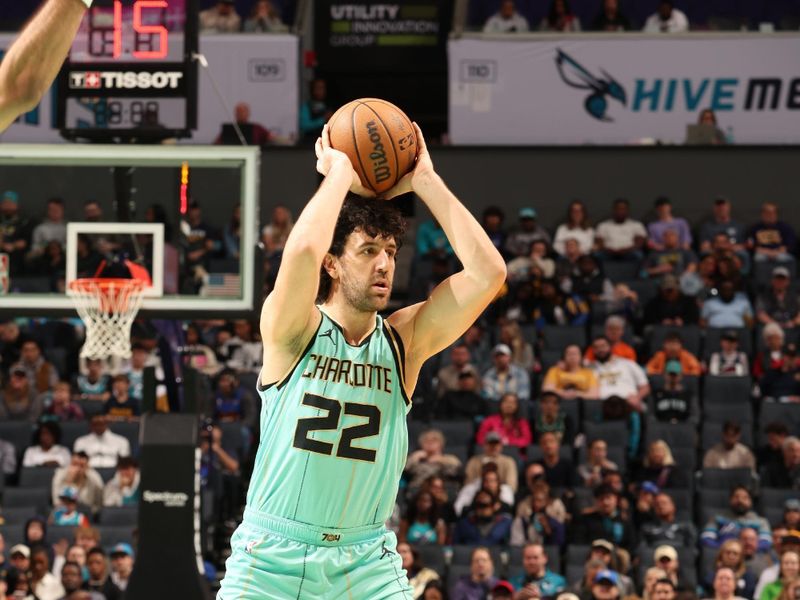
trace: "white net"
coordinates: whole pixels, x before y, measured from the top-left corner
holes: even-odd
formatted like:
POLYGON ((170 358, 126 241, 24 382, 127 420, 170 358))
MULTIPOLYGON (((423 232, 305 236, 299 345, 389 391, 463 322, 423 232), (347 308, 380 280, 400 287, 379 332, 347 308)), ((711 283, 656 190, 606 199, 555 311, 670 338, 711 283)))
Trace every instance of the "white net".
POLYGON ((68 292, 86 328, 85 341, 80 354, 81 358, 109 360, 113 357, 127 359, 131 357, 130 338, 131 326, 141 306, 144 283, 137 279, 76 279, 70 283, 68 292))

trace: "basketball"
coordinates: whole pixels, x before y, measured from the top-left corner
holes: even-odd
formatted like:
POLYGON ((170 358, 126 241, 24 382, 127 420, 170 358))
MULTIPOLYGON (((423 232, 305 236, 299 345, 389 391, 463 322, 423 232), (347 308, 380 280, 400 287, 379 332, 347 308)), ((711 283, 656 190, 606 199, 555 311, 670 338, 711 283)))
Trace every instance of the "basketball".
POLYGON ((334 113, 328 122, 331 144, 334 148, 343 152, 349 157, 364 186, 378 194, 385 192, 394 186, 400 178, 414 167, 417 149, 417 143, 415 131, 410 120, 405 113, 396 106, 384 100, 372 98, 361 98, 345 104, 334 113))

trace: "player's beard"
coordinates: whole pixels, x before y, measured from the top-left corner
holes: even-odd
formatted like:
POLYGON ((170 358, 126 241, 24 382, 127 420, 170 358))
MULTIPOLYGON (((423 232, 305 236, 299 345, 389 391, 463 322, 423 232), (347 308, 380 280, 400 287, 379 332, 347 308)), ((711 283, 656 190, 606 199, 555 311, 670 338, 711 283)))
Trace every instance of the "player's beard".
POLYGON ((371 281, 364 282, 356 279, 352 279, 343 271, 340 280, 340 289, 347 303, 359 312, 376 312, 385 309, 388 303, 391 293, 391 283, 388 292, 385 296, 378 296, 374 294, 371 281))

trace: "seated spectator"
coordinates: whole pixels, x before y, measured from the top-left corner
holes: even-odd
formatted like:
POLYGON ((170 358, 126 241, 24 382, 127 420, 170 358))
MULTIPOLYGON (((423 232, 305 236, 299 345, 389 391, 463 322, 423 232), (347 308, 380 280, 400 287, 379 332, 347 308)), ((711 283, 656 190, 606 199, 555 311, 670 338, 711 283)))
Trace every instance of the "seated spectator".
MULTIPOLYGON (((129 382, 129 394, 131 399, 140 406, 143 399, 144 371, 146 367, 151 366, 155 368, 155 377, 157 381, 164 381, 164 375, 163 369, 160 364, 160 359, 156 356, 151 354, 145 345, 139 342, 131 344, 131 358, 129 366, 125 371, 129 382)), ((157 389, 156 396, 161 395, 167 392, 157 389)))
MULTIPOLYGON (((611 345, 611 354, 618 357, 627 359, 636 362, 637 358, 636 352, 633 347, 628 344, 624 341, 625 328, 626 322, 624 318, 616 315, 612 315, 605 319, 604 334, 611 345)), ((585 359, 590 362, 595 360, 593 347, 591 344, 586 350, 585 355, 585 359)))
POLYGON ((735 269, 737 276, 746 275, 750 273, 751 265, 750 256, 746 250, 735 251, 736 246, 725 233, 718 233, 712 238, 711 254, 707 255, 713 257, 717 265, 717 274, 722 278, 731 265, 735 269))
MULTIPOLYGON (((607 568, 606 564, 603 560, 596 558, 590 558, 585 562, 583 575, 580 580, 570 583, 568 590, 576 598, 571 598, 570 600, 577 598, 592 599, 592 587, 595 575, 607 568)), ((613 552, 613 545, 609 544, 613 552)), ((558 597, 563 599, 563 594, 558 597)))
POLYGON ((721 350, 712 353, 709 363, 709 374, 715 376, 747 376, 749 373, 749 363, 747 355, 739 350, 739 337, 736 331, 728 331, 723 333, 720 340, 721 350))
POLYGON ((584 486, 593 488, 601 484, 603 472, 609 470, 619 470, 618 465, 607 458, 607 444, 605 440, 599 438, 588 442, 587 461, 578 467, 578 473, 584 486))
POLYGON ((45 220, 43 221, 33 229, 32 237, 31 250, 28 256, 29 259, 35 259, 43 254, 49 242, 53 241, 58 242, 61 247, 66 246, 66 223, 64 217, 64 201, 62 198, 54 197, 47 200, 46 215, 45 220))
POLYGON ((31 233, 31 223, 19 213, 19 194, 11 189, 3 192, 0 202, 0 249, 9 256, 10 275, 15 276, 24 271, 25 266, 24 262, 26 252, 29 246, 31 233))
POLYGON ((735 284, 732 280, 725 280, 720 283, 718 296, 709 298, 703 305, 701 312, 701 326, 716 328, 751 328, 753 324, 753 311, 750 303, 746 295, 736 291, 735 284))
POLYGON ((503 447, 502 439, 498 432, 487 432, 483 446, 483 453, 477 453, 469 459, 466 466, 464 483, 467 484, 481 478, 483 467, 486 463, 493 463, 497 465, 500 482, 507 484, 516 492, 518 481, 518 472, 516 460, 502 453, 503 447))
MULTIPOLYGON (((552 242, 550 235, 543 227, 537 223, 537 213, 535 209, 529 207, 521 208, 518 214, 519 220, 519 227, 510 233, 507 239, 506 246, 507 252, 513 257, 519 257, 528 255, 534 241, 543 240, 549 244, 552 242)), ((504 0, 503 5, 506 6, 510 0, 504 0)), ((511 4, 513 8, 513 2, 511 4)))
POLYGON ((21 350, 21 346, 24 339, 17 323, 13 321, 0 322, 0 358, 3 365, 12 365, 19 361, 21 350))
MULTIPOLYGON (((760 596, 760 600, 775 600, 786 596, 781 593, 791 587, 793 591, 797 589, 800 576, 800 554, 793 551, 786 551, 782 553, 780 560, 780 570, 777 580, 765 586, 760 596)), ((792 598, 797 597, 793 593, 792 598)))
POLYGON ((121 590, 115 586, 110 577, 110 572, 108 560, 106 555, 102 548, 95 546, 87 552, 87 568, 89 576, 87 583, 87 590, 103 595, 108 600, 121 600, 121 590))
POLYGON ((722 441, 711 447, 706 453, 703 460, 703 468, 720 468, 724 469, 749 468, 755 472, 756 467, 755 458, 751 450, 745 445, 740 443, 741 435, 741 426, 735 421, 726 421, 722 427, 722 441))
POLYGON ((646 375, 640 366, 634 362, 611 354, 611 345, 608 339, 602 336, 595 339, 592 344, 594 360, 590 365, 599 381, 599 398, 605 400, 615 396, 626 400, 632 409, 639 411, 643 410, 643 399, 649 394, 650 388, 646 375))
POLYGON ((629 551, 633 550, 635 533, 632 524, 621 513, 619 509, 619 495, 610 486, 603 484, 594 489, 595 505, 577 517, 573 524, 572 537, 572 543, 580 543, 587 544, 596 539, 608 539, 612 543, 629 551))
MULTIPOLYGON (((760 576, 755 591, 754 598, 760 599, 765 587, 769 584, 778 581, 780 577, 780 557, 787 552, 791 552, 800 553, 800 531, 790 530, 781 526, 776 526, 773 532, 775 534, 774 541, 774 563, 763 571, 760 576)), ((765 548, 760 543, 759 548, 765 548)))
POLYGON ((87 372, 85 375, 79 375, 76 380, 77 398, 81 400, 105 402, 109 400, 111 396, 109 375, 105 373, 105 365, 102 359, 87 358, 85 364, 87 372))
POLYGON ((90 433, 76 439, 73 450, 77 453, 84 452, 89 458, 89 465, 94 468, 101 468, 116 467, 119 457, 130 456, 130 442, 124 437, 114 433, 108 429, 108 418, 104 415, 96 415, 91 418, 90 425, 90 433))
POLYGON ((736 579, 736 595, 744 598, 752 599, 757 581, 756 576, 748 570, 745 564, 741 543, 735 539, 728 539, 720 546, 715 559, 712 571, 705 576, 704 586, 709 593, 713 593, 715 573, 722 568, 728 568, 733 572, 736 579))
POLYGON ((511 362, 512 352, 506 344, 497 344, 492 351, 492 358, 493 366, 483 375, 483 396, 489 402, 491 406, 495 406, 506 393, 516 394, 520 402, 527 403, 530 397, 530 380, 526 371, 511 362))
POLYGON ((781 421, 774 421, 767 424, 764 430, 766 437, 767 443, 759 448, 756 451, 757 463, 761 469, 768 469, 772 464, 782 465, 784 461, 783 448, 783 442, 789 435, 789 431, 787 425, 781 421))
POLYGON ((567 458, 562 458, 560 451, 560 444, 558 436, 552 432, 545 432, 539 438, 539 445, 542 452, 542 458, 537 462, 544 468, 544 478, 551 487, 560 489, 564 488, 571 489, 576 485, 575 471, 571 460, 567 458))
POLYGON ((690 249, 692 244, 691 230, 686 220, 680 217, 674 217, 672 213, 672 203, 667 197, 659 197, 654 204, 658 219, 652 222, 648 225, 648 246, 651 250, 660 251, 666 249, 664 235, 666 231, 671 230, 676 231, 678 235, 677 248, 690 249))
POLYGON ((539 31, 556 32, 581 32, 581 27, 580 20, 572 11, 567 0, 552 0, 550 8, 547 15, 541 21, 539 27, 539 31))
POLYGON ((783 363, 784 357, 784 348, 785 334, 782 328, 776 323, 770 323, 763 327, 762 336, 764 343, 764 349, 758 352, 753 363, 753 376, 760 380, 768 370, 780 369, 783 363))
POLYGON ((792 254, 796 250, 797 237, 792 227, 784 221, 779 220, 777 203, 767 202, 762 205, 761 212, 761 221, 750 229, 748 237, 748 248, 752 250, 755 262, 764 262, 768 261, 785 263, 794 261, 792 254))
POLYGON ((674 600, 676 588, 672 581, 666 576, 666 572, 662 569, 658 567, 649 567, 645 573, 645 579, 642 596, 642 600, 674 600))
POLYGON ((527 477, 529 471, 533 471, 532 467, 538 467, 543 477, 543 470, 540 465, 534 463, 526 469, 526 480, 530 494, 518 503, 515 518, 512 524, 510 539, 510 544, 514 546, 520 546, 533 543, 537 544, 563 546, 566 540, 565 529, 566 510, 561 500, 552 498, 550 494, 550 486, 544 481, 536 477, 527 477))
POLYGON ((800 484, 800 439, 791 435, 785 439, 781 445, 783 458, 781 462, 774 462, 770 463, 762 469, 763 477, 761 484, 766 487, 789 489, 797 489, 800 484))
POLYGON ((530 29, 526 18, 516 11, 514 0, 503 0, 500 6, 500 10, 489 18, 483 27, 483 31, 487 33, 507 33, 526 32, 530 29))
POLYGON ((52 479, 52 499, 55 506, 58 502, 60 493, 66 486, 77 490, 78 500, 81 504, 88 506, 96 513, 102 507, 103 481, 98 472, 89 466, 88 456, 83 452, 75 451, 68 466, 57 469, 52 479))
POLYGON ((17 472, 17 455, 15 447, 8 441, 0 439, 0 483, 2 483, 2 477, 8 478, 15 475, 17 472))
POLYGON ((540 439, 541 435, 547 432, 555 433, 559 443, 570 444, 574 436, 574 431, 575 425, 572 421, 572 418, 563 411, 560 407, 560 398, 556 393, 544 391, 541 395, 539 405, 539 409, 533 420, 534 436, 536 440, 540 439))
POLYGON ((637 481, 650 481, 660 488, 665 488, 672 487, 672 480, 676 465, 669 445, 664 440, 655 440, 649 444, 636 478, 637 481))
POLYGON ((130 544, 124 543, 118 543, 112 549, 110 553, 112 568, 112 572, 111 577, 114 584, 124 593, 127 588, 131 573, 132 573, 134 562, 134 553, 130 544))
POLYGON ((240 373, 245 372, 260 373, 261 365, 263 358, 263 345, 259 337, 254 331, 254 325, 247 319, 236 319, 233 324, 235 335, 226 342, 222 349, 223 356, 227 357, 226 366, 240 373))
MULTIPOLYGON (((572 201, 568 207, 566 221, 558 226, 553 243, 553 249, 562 256, 565 254, 565 243, 568 238, 577 240, 581 255, 587 255, 594 250, 595 233, 588 216, 585 204, 580 201, 572 201)), ((559 19, 572 21, 579 22, 569 9, 566 0, 554 0, 551 6, 550 16, 545 21, 554 16, 559 19), (554 11, 559 12, 559 8, 566 10, 566 14, 554 15, 554 11)))
POLYGON ((590 29, 593 31, 598 31, 615 32, 628 31, 632 29, 629 19, 619 11, 619 0, 604 0, 602 10, 593 21, 590 29))
POLYGON ((93 527, 80 527, 73 530, 74 544, 80 546, 88 553, 91 549, 99 546, 101 538, 99 531, 93 527))
POLYGON ((470 574, 462 575, 451 590, 450 600, 483 600, 499 580, 495 577, 494 566, 489 549, 482 546, 472 550, 470 561, 470 574))
POLYGON ((66 259, 65 259, 63 246, 58 241, 50 241, 46 245, 43 253, 31 260, 28 265, 28 269, 31 274, 47 277, 51 280, 51 289, 56 288, 58 280, 63 280, 64 276, 66 259))
POLYGON ((498 497, 487 490, 480 490, 476 495, 470 511, 457 522, 453 537, 453 543, 491 546, 507 544, 509 539, 512 520, 511 515, 502 510, 502 505, 498 497))
POLYGON ((22 343, 20 360, 15 366, 25 370, 29 380, 33 385, 37 393, 43 393, 52 389, 59 380, 58 372, 52 363, 48 362, 43 355, 38 342, 29 338, 22 343))
POLYGON ((486 233, 495 247, 501 254, 505 253, 506 232, 503 226, 505 218, 505 214, 501 208, 495 205, 492 205, 485 208, 482 214, 481 223, 486 233))
POLYGON ((566 581, 563 576, 553 572, 547 567, 548 559, 542 543, 529 543, 524 546, 522 557, 522 565, 524 572, 510 580, 515 589, 520 591, 524 590, 532 593, 536 592, 534 597, 544 599, 553 599, 566 588, 566 581))
POLYGON ((288 28, 282 21, 278 9, 274 6, 270 0, 257 0, 253 6, 250 15, 245 21, 243 27, 243 31, 249 33, 279 33, 288 32, 288 28))
POLYGON ((646 20, 643 30, 646 33, 684 33, 689 31, 689 21, 686 15, 678 9, 674 8, 674 4, 672 0, 660 0, 658 10, 646 20))
POLYGON ((653 251, 647 258, 645 264, 645 271, 650 278, 658 278, 667 275, 673 275, 681 279, 685 274, 697 272, 697 258, 693 251, 679 245, 679 239, 677 230, 670 228, 663 231, 663 249, 653 251))
POLYGON ((732 490, 729 498, 730 510, 715 516, 707 522, 701 534, 701 545, 706 547, 717 548, 725 541, 729 539, 738 539, 742 528, 751 528, 758 531, 758 548, 763 551, 769 550, 771 546, 771 539, 770 526, 766 519, 760 516, 752 510, 753 503, 751 494, 745 486, 735 486, 732 490))
POLYGON ((442 398, 438 399, 435 404, 434 411, 436 418, 473 420, 487 413, 486 401, 480 393, 481 383, 477 372, 474 367, 467 365, 459 373, 457 379, 458 389, 445 392, 442 398))
POLYGON ((236 33, 240 31, 241 27, 241 18, 236 12, 234 0, 218 0, 215 6, 202 11, 199 14, 200 31, 203 33, 236 33))
POLYGON ((454 252, 440 223, 434 219, 429 219, 422 222, 417 229, 416 246, 416 258, 423 260, 432 260, 436 258, 448 259, 453 256, 454 252))
MULTIPOLYGON (((599 223, 596 230, 595 242, 597 246, 599 257, 603 260, 623 260, 640 261, 647 236, 647 231, 641 222, 630 218, 630 205, 627 199, 618 199, 613 202, 612 218, 599 223)), ((595 28, 605 30, 611 27, 616 28, 621 26, 625 29, 630 28, 626 18, 619 15, 618 0, 605 0, 603 11, 595 22, 595 28), (614 17, 624 19, 625 25, 620 24, 614 17), (604 17, 609 20, 603 22, 599 21, 604 17)))
POLYGON ((411 493, 416 493, 423 482, 434 476, 443 478, 448 481, 455 481, 459 478, 462 467, 460 459, 452 454, 445 454, 446 439, 442 432, 436 429, 430 429, 420 434, 418 440, 420 449, 410 453, 405 468, 405 472, 409 479, 408 488, 411 493))
POLYGON ((642 541, 649 546, 656 546, 660 544, 671 544, 686 547, 695 547, 697 542, 697 531, 691 520, 681 521, 676 518, 676 509, 673 499, 667 492, 661 491, 655 495, 653 505, 655 518, 642 524, 641 531, 642 541))
POLYGON ((716 235, 723 233, 733 246, 734 251, 738 252, 746 250, 746 233, 744 225, 731 217, 731 202, 726 197, 716 197, 712 206, 713 217, 702 224, 699 231, 699 251, 704 254, 712 252, 712 244, 716 235))
POLYGON ((796 498, 790 498, 785 500, 783 506, 783 515, 782 522, 786 525, 788 529, 797 530, 800 525, 800 499, 796 498))
POLYGON ((702 369, 700 363, 696 357, 687 350, 683 348, 681 336, 678 332, 670 332, 665 337, 661 350, 657 351, 647 363, 646 370, 649 375, 664 375, 667 362, 674 361, 680 365, 682 374, 690 376, 700 376, 702 369))
POLYGON ((23 467, 66 467, 71 461, 70 450, 60 445, 61 431, 57 423, 53 422, 45 422, 40 424, 34 436, 35 444, 28 447, 25 451, 23 458, 23 467))
POLYGON ((437 507, 439 514, 445 521, 448 526, 456 521, 456 515, 453 501, 450 500, 444 479, 438 476, 433 476, 425 480, 419 490, 428 492, 432 495, 437 507))
POLYGON ((428 492, 419 492, 415 498, 408 505, 405 517, 401 520, 398 541, 417 545, 422 544, 435 544, 444 545, 447 540, 446 524, 443 519, 439 516, 438 507, 434 501, 432 494, 428 492))
POLYGON ((756 316, 760 324, 776 323, 785 329, 792 329, 800 324, 800 306, 796 292, 791 289, 790 270, 784 266, 777 266, 772 271, 771 285, 769 289, 759 294, 756 300, 756 316))
POLYGON ((48 546, 47 533, 47 520, 40 516, 36 516, 26 520, 24 528, 24 537, 23 541, 25 546, 32 548, 38 546, 48 546))
POLYGON ((535 361, 532 345, 524 339, 518 322, 514 321, 510 321, 501 325, 500 329, 499 342, 508 346, 512 352, 512 362, 523 369, 529 371, 533 368, 535 361))
POLYGON ((564 399, 571 399, 582 398, 588 400, 596 400, 599 396, 599 386, 595 374, 591 369, 583 367, 581 360, 581 348, 576 345, 568 345, 563 352, 562 361, 548 370, 542 385, 542 392, 552 392, 564 399))
POLYGON ((79 404, 72 400, 71 387, 68 382, 63 381, 56 384, 50 394, 46 395, 44 403, 44 410, 40 418, 43 421, 54 422, 54 423, 70 421, 82 421, 85 419, 83 411, 79 404))
POLYGON ((137 506, 139 499, 139 494, 140 474, 136 460, 130 457, 121 457, 118 461, 116 471, 113 477, 105 486, 103 492, 103 506, 108 507, 137 506))
POLYGON ((646 325, 668 325, 681 326, 698 324, 700 313, 697 301, 692 297, 686 295, 681 292, 679 280, 673 275, 666 275, 660 279, 659 288, 659 294, 648 302, 645 307, 643 320, 646 325))
POLYGON ((607 297, 612 293, 613 285, 610 281, 604 277, 597 262, 593 256, 584 253, 578 260, 577 269, 572 272, 570 291, 573 297, 579 297, 589 301, 593 307, 597 304, 598 307, 605 306, 607 302, 607 297))
POLYGON ((573 238, 566 238, 564 245, 564 254, 557 257, 556 266, 556 276, 560 289, 567 292, 571 291, 572 279, 573 274, 578 271, 580 258, 582 257, 578 241, 573 238))
MULTIPOLYGON (((50 558, 49 549, 41 546, 30 550, 30 570, 27 574, 30 590, 33 594, 32 598, 39 600, 57 600, 63 597, 65 591, 61 583, 57 577, 50 572, 51 563, 50 558)), ((22 596, 28 599, 29 596, 22 596)))
POLYGON ((687 591, 691 589, 683 578, 678 554, 675 548, 670 545, 664 544, 656 548, 653 553, 653 563, 660 567, 666 572, 666 579, 670 581, 674 586, 676 590, 687 591))
POLYGON ((545 325, 578 326, 583 326, 589 321, 590 310, 586 300, 574 294, 563 294, 557 286, 554 280, 543 280, 540 286, 540 293, 533 312, 533 322, 537 330, 541 330, 545 325))
POLYGON ((450 356, 450 364, 440 368, 437 374, 437 395, 440 399, 449 391, 458 391, 462 386, 460 385, 459 378, 464 368, 469 366, 474 367, 471 362, 471 358, 469 349, 467 345, 462 343, 457 343, 451 347, 450 356))
POLYGON ((185 337, 186 342, 183 348, 182 356, 187 365, 207 375, 212 376, 216 374, 220 368, 213 350, 207 345, 203 341, 199 327, 195 323, 191 323, 186 326, 185 337))
MULTIPOLYGON (((215 422, 226 423, 239 422, 245 428, 252 430, 257 426, 257 404, 251 393, 240 386, 235 370, 226 368, 220 374, 217 381, 213 413, 215 422)), ((246 433, 248 440, 249 444, 249 433, 246 433)))
POLYGON ((556 273, 556 264, 554 260, 549 257, 549 249, 545 240, 537 240, 532 243, 529 255, 512 259, 507 265, 508 277, 509 283, 514 284, 529 281, 534 281, 552 278, 556 273))
POLYGON ((78 496, 78 492, 76 488, 69 486, 64 486, 58 496, 58 502, 55 506, 49 520, 50 523, 59 526, 64 526, 89 527, 89 520, 87 516, 77 510, 78 496))
POLYGON ((412 547, 409 543, 403 542, 397 543, 397 552, 402 561, 402 567, 406 572, 412 592, 413 597, 417 598, 421 597, 426 586, 429 582, 439 580, 439 575, 432 569, 425 567, 420 558, 418 551, 412 547))
POLYGON ((7 383, 0 394, 0 420, 27 421, 32 423, 37 421, 42 412, 42 397, 37 395, 35 388, 32 384, 25 369, 19 366, 14 366, 11 370, 7 383))
POLYGON ((91 600, 97 600, 96 596, 93 598, 91 593, 84 591, 83 566, 75 561, 67 560, 62 567, 61 572, 61 584, 64 590, 64 598, 74 599, 81 598, 80 594, 88 594, 85 596, 91 600))
POLYGON ((499 413, 486 417, 481 423, 476 438, 478 444, 483 445, 489 432, 497 432, 501 437, 502 443, 506 446, 516 447, 523 457, 527 446, 533 441, 528 421, 520 416, 520 407, 518 398, 513 394, 503 394, 499 404, 499 413))
POLYGON ((732 569, 724 567, 715 572, 713 580, 713 591, 706 600, 746 600, 736 594, 736 575, 732 569))
POLYGON ((800 371, 800 360, 798 360, 796 344, 788 344, 782 351, 782 357, 778 362, 770 360, 770 368, 766 369, 759 381, 761 395, 765 400, 783 402, 797 402, 800 398, 800 381, 797 376, 800 371))
MULTIPOLYGON (((755 587, 758 577, 765 569, 773 564, 773 562, 768 553, 759 551, 758 546, 758 531, 748 527, 741 528, 739 539, 742 549, 742 553, 747 570, 755 575, 753 592, 755 592, 755 587)), ((786 502, 793 502, 798 503, 798 510, 800 510, 800 503, 796 499, 792 499, 786 502)))
POLYGON ((654 415, 657 420, 674 423, 690 420, 697 422, 699 418, 697 405, 691 391, 684 385, 681 364, 676 360, 671 360, 666 363, 664 370, 664 380, 662 385, 654 389, 653 394, 654 415))
POLYGON ((129 380, 127 374, 121 373, 112 377, 112 394, 110 399, 106 403, 104 412, 109 422, 130 421, 137 420, 141 413, 139 402, 132 398, 129 393, 129 380))
POLYGON ((515 494, 515 489, 511 487, 508 483, 501 482, 498 470, 497 465, 493 463, 484 464, 479 478, 463 486, 459 491, 453 507, 456 515, 461 516, 465 509, 468 509, 473 503, 478 492, 483 489, 497 496, 502 505, 503 510, 509 512, 514 504, 515 494))

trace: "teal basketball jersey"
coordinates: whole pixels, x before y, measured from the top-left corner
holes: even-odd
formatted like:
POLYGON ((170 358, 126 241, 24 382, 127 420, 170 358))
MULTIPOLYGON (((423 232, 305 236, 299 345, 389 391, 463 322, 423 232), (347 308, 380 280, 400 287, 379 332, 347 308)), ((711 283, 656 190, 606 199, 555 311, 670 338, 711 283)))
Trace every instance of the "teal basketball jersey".
POLYGON ((383 524, 393 512, 400 477, 405 466, 408 445, 406 419, 410 404, 404 388, 404 349, 398 333, 378 315, 374 331, 358 347, 348 344, 340 326, 323 313, 318 329, 293 368, 281 382, 258 389, 262 400, 261 419, 261 437, 247 499, 247 508, 285 519, 337 529, 383 524))

